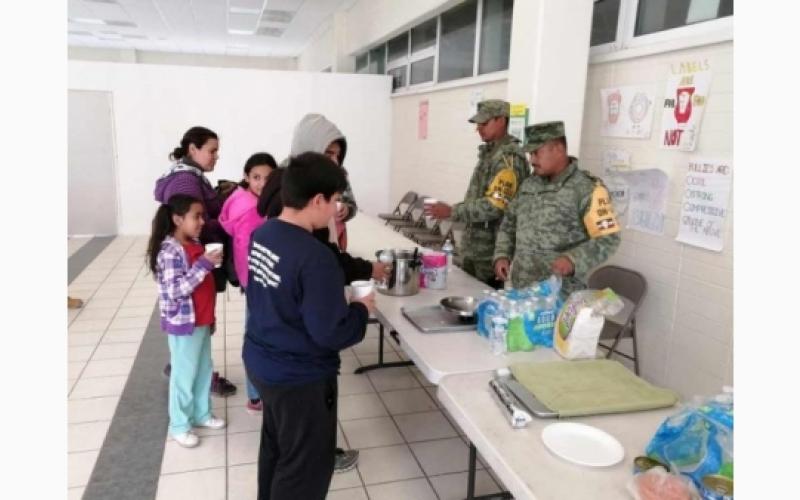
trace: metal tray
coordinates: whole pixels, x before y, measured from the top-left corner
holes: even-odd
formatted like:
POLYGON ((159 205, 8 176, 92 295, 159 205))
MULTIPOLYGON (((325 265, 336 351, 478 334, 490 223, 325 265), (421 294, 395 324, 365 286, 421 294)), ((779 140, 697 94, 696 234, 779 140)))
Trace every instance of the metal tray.
POLYGON ((401 310, 404 316, 417 328, 424 333, 438 333, 464 331, 475 330, 476 326, 476 321, 474 317, 470 318, 461 318, 447 311, 440 305, 435 305, 408 309, 402 306, 401 310))
POLYGON ((516 400, 522 407, 533 415, 540 418, 558 418, 558 412, 552 410, 541 402, 528 390, 517 381, 513 376, 503 377, 495 376, 494 380, 514 396, 516 400))

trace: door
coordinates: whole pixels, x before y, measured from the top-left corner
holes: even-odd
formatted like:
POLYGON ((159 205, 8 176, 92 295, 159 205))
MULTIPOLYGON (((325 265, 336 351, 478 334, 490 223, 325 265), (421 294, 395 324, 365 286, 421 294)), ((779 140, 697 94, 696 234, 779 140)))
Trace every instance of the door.
POLYGON ((118 209, 115 166, 116 162, 113 127, 111 93, 99 91, 86 91, 68 90, 68 236, 101 236, 116 235, 118 226, 118 209))

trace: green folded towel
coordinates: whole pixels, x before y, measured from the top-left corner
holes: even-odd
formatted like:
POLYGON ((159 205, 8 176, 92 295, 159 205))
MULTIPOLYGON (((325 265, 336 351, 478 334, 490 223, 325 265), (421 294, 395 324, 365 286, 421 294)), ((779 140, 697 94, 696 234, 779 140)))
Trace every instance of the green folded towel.
POLYGON ((630 371, 617 361, 604 359, 596 360, 562 361, 538 363, 516 363, 511 365, 510 369, 516 379, 542 403, 562 417, 569 417, 628 412, 669 407, 675 404, 678 400, 676 393, 670 390, 653 386, 630 371))

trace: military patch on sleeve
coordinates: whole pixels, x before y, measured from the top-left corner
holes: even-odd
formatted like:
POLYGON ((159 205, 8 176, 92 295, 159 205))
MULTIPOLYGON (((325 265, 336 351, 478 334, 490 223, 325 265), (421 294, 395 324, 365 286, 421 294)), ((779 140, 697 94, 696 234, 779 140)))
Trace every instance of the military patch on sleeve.
POLYGON ((606 188, 601 184, 597 184, 592 193, 591 202, 588 210, 584 217, 584 224, 587 232, 592 239, 613 234, 619 232, 620 228, 614 212, 610 197, 606 188))
POLYGON ((513 168, 507 167, 501 170, 497 173, 486 191, 485 196, 492 205, 501 210, 505 210, 509 203, 516 193, 517 187, 517 178, 513 168))

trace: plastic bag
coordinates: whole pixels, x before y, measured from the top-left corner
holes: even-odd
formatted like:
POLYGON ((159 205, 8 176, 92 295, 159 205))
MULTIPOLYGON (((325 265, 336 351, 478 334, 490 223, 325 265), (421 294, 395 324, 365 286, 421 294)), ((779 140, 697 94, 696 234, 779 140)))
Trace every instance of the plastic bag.
POLYGON ((679 475, 671 474, 661 467, 654 467, 642 473, 635 475, 626 487, 635 500, 700 500, 699 494, 693 483, 688 479, 679 475))
POLYGON ((649 457, 670 465, 671 469, 684 475, 692 480, 704 498, 716 498, 704 486, 703 479, 709 476, 721 476, 733 480, 733 396, 726 388, 726 393, 710 398, 701 399, 697 398, 678 413, 667 418, 658 429, 646 448, 646 452, 649 457))
POLYGON ((560 312, 556 321, 554 336, 556 349, 559 354, 568 359, 592 359, 596 357, 596 350, 604 322, 604 316, 616 315, 624 306, 624 302, 609 288, 602 290, 585 290, 574 292, 570 295, 560 312))

